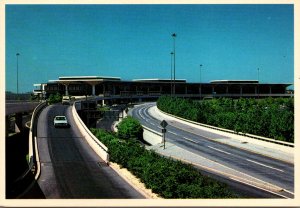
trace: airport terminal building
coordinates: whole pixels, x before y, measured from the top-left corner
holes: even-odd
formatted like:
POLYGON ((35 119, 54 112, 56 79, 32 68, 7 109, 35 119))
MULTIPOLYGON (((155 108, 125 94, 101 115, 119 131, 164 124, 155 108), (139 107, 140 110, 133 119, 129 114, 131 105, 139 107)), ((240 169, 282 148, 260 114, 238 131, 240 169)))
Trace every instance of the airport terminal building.
POLYGON ((118 77, 90 76, 63 76, 65 77, 60 77, 56 80, 49 80, 49 82, 42 84, 35 84, 33 92, 47 97, 51 94, 58 92, 63 95, 78 96, 86 95, 89 96, 95 96, 107 98, 122 98, 126 97, 131 98, 157 98, 162 95, 175 95, 179 97, 183 97, 199 99, 217 97, 229 97, 233 98, 248 97, 289 97, 294 95, 287 92, 287 87, 293 84, 285 83, 261 83, 257 80, 215 80, 208 83, 190 83, 185 80, 181 79, 172 80, 168 79, 136 79, 129 81, 125 81, 118 77))

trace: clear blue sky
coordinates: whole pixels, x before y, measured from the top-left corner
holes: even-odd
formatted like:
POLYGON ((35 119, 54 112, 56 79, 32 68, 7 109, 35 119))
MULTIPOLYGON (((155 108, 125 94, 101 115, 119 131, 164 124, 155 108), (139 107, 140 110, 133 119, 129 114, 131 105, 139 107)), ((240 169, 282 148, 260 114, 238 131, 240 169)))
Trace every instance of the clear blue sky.
POLYGON ((270 83, 293 83, 294 77, 294 12, 293 5, 6 5, 6 90, 16 91, 16 53, 20 53, 19 60, 19 89, 23 92, 33 90, 33 83, 39 83, 62 76, 70 76, 74 75, 83 76, 116 76, 126 80, 141 78, 170 78, 171 52, 173 48, 173 41, 171 34, 176 32, 176 78, 185 79, 190 82, 200 82, 199 68, 202 63, 202 82, 219 79, 257 79, 257 68, 260 68, 259 78, 261 82, 270 83))

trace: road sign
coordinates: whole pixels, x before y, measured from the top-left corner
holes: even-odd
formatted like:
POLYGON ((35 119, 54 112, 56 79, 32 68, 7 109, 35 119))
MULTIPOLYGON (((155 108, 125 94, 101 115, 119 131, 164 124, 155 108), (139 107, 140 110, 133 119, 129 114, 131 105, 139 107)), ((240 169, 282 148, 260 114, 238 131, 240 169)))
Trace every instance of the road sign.
POLYGON ((164 119, 160 124, 163 128, 162 130, 163 136, 163 142, 164 146, 163 144, 165 150, 165 137, 166 129, 165 129, 168 124, 164 119))
POLYGON ((164 128, 167 128, 165 127, 169 124, 164 120, 159 124, 164 128))

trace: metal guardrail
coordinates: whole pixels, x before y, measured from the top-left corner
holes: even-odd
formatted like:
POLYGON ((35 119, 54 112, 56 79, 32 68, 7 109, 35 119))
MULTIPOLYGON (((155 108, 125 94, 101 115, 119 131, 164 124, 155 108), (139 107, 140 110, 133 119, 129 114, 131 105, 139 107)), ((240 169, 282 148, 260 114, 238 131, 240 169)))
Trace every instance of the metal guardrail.
POLYGON ((294 143, 286 142, 277 140, 264 137, 250 134, 241 132, 238 132, 231 130, 217 127, 205 124, 196 122, 182 118, 182 117, 175 116, 171 114, 165 112, 157 108, 160 112, 178 119, 191 123, 196 125, 205 127, 213 129, 218 130, 229 133, 231 133, 239 135, 246 136, 250 138, 251 138, 268 142, 277 144, 285 146, 294 147, 294 143))

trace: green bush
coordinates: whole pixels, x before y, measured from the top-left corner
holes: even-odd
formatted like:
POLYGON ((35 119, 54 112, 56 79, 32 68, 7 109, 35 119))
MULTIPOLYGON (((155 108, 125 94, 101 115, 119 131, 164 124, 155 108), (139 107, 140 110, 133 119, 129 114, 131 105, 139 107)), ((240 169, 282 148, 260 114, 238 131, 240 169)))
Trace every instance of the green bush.
POLYGON ((121 124, 118 124, 118 136, 122 139, 140 139, 140 141, 143 137, 143 129, 141 125, 138 120, 132 117, 128 116, 119 123, 121 124))
POLYGON ((290 142, 294 142, 294 98, 271 98, 255 100, 257 99, 247 99, 243 98, 239 99, 222 98, 209 100, 205 100, 200 102, 180 98, 165 96, 163 96, 158 99, 157 104, 158 108, 165 112, 187 119, 210 125, 233 130, 237 132, 240 132, 253 134, 290 142))
POLYGON ((61 96, 58 92, 55 94, 50 94, 49 98, 48 99, 48 103, 51 104, 58 103, 62 101, 62 94, 61 96))
POLYGON ((169 158, 162 157, 153 151, 148 151, 135 140, 125 140, 119 139, 116 135, 100 129, 91 129, 91 132, 103 143, 108 147, 110 157, 110 161, 115 162, 126 168, 139 178, 144 183, 146 187, 152 189, 153 192, 158 194, 164 198, 231 198, 236 197, 227 187, 227 186, 208 177, 203 175, 192 166, 178 161, 175 161, 169 158))

